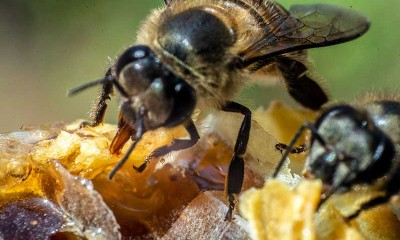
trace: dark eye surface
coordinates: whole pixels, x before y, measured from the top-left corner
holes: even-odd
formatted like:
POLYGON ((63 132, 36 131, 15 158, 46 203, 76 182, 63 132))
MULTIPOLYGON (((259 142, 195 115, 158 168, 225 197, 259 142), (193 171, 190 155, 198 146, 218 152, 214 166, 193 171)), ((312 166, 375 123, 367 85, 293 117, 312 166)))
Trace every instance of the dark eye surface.
POLYGON ((326 152, 322 154, 310 164, 310 169, 312 174, 316 177, 320 179, 325 183, 328 184, 332 184, 333 182, 333 178, 337 169, 338 165, 338 160, 336 154, 333 152, 326 152))
POLYGON ((118 75, 120 74, 122 69, 129 64, 136 61, 154 56, 154 54, 151 49, 147 46, 143 45, 138 45, 129 48, 120 56, 116 64, 116 68, 115 70, 116 76, 120 76, 118 75))
POLYGON ((163 78, 169 73, 168 69, 164 66, 156 56, 154 52, 147 46, 143 45, 139 45, 128 48, 119 58, 115 66, 114 71, 115 76, 123 89, 127 94, 131 96, 135 96, 143 92, 151 85, 154 80, 159 78, 163 78))
POLYGON ((196 95, 194 89, 187 83, 183 79, 176 78, 175 80, 176 82, 169 91, 171 98, 173 99, 174 105, 170 116, 166 122, 166 125, 172 127, 180 124, 191 116, 195 107, 196 103, 196 95))

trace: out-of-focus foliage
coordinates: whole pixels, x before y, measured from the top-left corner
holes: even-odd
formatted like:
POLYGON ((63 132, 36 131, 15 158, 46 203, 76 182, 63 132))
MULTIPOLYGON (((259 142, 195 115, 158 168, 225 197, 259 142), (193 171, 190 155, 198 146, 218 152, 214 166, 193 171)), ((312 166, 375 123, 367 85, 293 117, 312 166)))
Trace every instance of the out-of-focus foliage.
MULTIPOLYGON (((115 57, 134 41, 139 24, 149 14, 151 9, 162 5, 162 0, 128 0, 110 1, 102 0, 92 1, 86 0, 56 1, 50 0, 36 1, 22 0, 18 1, 4 0, 0 3, 0 108, 2 115, 0 119, 0 132, 14 130, 25 124, 52 122, 58 120, 69 120, 88 117, 88 112, 97 94, 96 90, 90 90, 73 98, 65 99, 65 93, 68 88, 102 77, 107 68, 115 57)), ((347 100, 366 91, 397 87, 397 79, 400 72, 400 50, 397 45, 399 37, 400 16, 397 12, 400 7, 399 0, 374 1, 352 0, 313 0, 281 0, 280 3, 287 7, 293 4, 321 2, 351 7, 365 14, 371 18, 372 25, 370 31, 360 39, 346 44, 310 51, 319 74, 324 77, 323 84, 329 91, 333 99, 347 100)), ((270 99, 290 99, 281 87, 265 89, 255 88, 246 89, 242 94, 242 99, 254 99, 259 103, 266 105, 270 99)), ((107 118, 108 122, 116 122, 116 114, 117 108, 115 102, 111 102, 107 118)))

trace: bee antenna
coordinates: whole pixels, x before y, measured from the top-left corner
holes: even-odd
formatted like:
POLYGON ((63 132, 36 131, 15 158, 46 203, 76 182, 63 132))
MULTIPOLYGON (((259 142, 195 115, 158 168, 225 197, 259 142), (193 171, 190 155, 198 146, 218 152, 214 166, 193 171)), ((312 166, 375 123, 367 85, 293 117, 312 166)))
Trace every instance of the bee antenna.
POLYGON ((69 97, 70 97, 79 93, 82 91, 83 91, 94 86, 102 84, 103 85, 108 83, 112 83, 121 94, 123 96, 127 98, 130 96, 127 93, 119 83, 115 80, 111 74, 106 74, 106 76, 102 79, 92 81, 77 87, 69 89, 67 92, 66 96, 69 97))
POLYGON ((105 82, 105 79, 98 79, 100 80, 95 80, 84 84, 70 89, 67 92, 67 97, 73 96, 74 95, 80 93, 80 92, 97 85, 102 84, 105 82))
POLYGON ((112 77, 111 77, 107 75, 107 76, 102 79, 92 81, 87 83, 80 86, 75 87, 68 90, 66 95, 69 97, 77 94, 87 89, 97 85, 104 84, 108 82, 113 81, 112 77))

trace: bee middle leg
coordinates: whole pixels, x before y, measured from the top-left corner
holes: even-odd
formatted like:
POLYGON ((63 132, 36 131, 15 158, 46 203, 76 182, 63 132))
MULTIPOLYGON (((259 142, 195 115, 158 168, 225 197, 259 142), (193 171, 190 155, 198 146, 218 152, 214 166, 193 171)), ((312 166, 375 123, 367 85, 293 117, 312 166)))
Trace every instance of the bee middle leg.
POLYGON ((222 108, 223 111, 230 112, 235 112, 243 114, 244 116, 237 138, 236 143, 234 149, 234 154, 230 163, 227 176, 226 185, 226 189, 228 197, 229 207, 228 211, 225 217, 225 220, 231 220, 232 216, 235 206, 235 198, 234 194, 240 194, 243 183, 244 177, 244 161, 243 157, 246 152, 250 132, 251 124, 251 111, 246 107, 238 103, 232 101, 228 101, 222 108))
MULTIPOLYGON (((80 128, 87 127, 85 126, 94 127, 99 125, 99 124, 104 122, 105 113, 107 108, 107 105, 106 100, 109 100, 111 95, 113 91, 113 86, 112 81, 109 81, 104 83, 100 94, 96 103, 93 115, 93 121, 91 122, 85 121, 80 124, 80 128)), ((106 74, 104 78, 109 78, 111 75, 111 69, 109 69, 106 74)))
POLYGON ((173 151, 177 151, 189 148, 195 145, 199 139, 200 137, 195 125, 192 119, 190 119, 185 125, 186 130, 189 134, 189 139, 174 139, 172 143, 169 145, 162 146, 153 151, 146 159, 144 163, 138 167, 133 166, 134 169, 139 172, 143 172, 152 158, 155 158, 160 157, 169 153, 173 151))

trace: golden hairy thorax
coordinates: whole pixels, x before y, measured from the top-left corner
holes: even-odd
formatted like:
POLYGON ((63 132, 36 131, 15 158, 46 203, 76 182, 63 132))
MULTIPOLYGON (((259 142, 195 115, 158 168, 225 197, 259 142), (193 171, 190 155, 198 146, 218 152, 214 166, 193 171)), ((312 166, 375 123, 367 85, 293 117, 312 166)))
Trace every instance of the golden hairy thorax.
MULTIPOLYGON (((204 105, 219 106, 232 97, 238 90, 241 85, 248 81, 250 73, 247 69, 240 69, 235 67, 235 63, 243 53, 247 51, 249 47, 253 46, 268 34, 268 29, 269 21, 274 21, 276 14, 281 14, 280 19, 287 12, 278 5, 269 1, 215 1, 211 0, 197 1, 183 1, 177 0, 172 2, 170 6, 156 9, 143 24, 138 34, 137 43, 149 45, 157 54, 160 59, 172 69, 172 71, 183 78, 196 88, 199 104, 206 100, 204 105), (193 11, 198 10, 203 11, 214 16, 223 23, 224 27, 228 29, 230 36, 233 40, 231 44, 227 44, 222 55, 212 61, 202 61, 202 53, 196 54, 194 49, 188 61, 183 61, 162 46, 164 39, 160 29, 162 24, 169 21, 174 17, 187 11, 193 11)), ((209 41, 219 40, 216 38, 209 41)), ((178 44, 185 44, 183 41, 178 44)), ((210 34, 210 38, 215 37, 210 34)))

